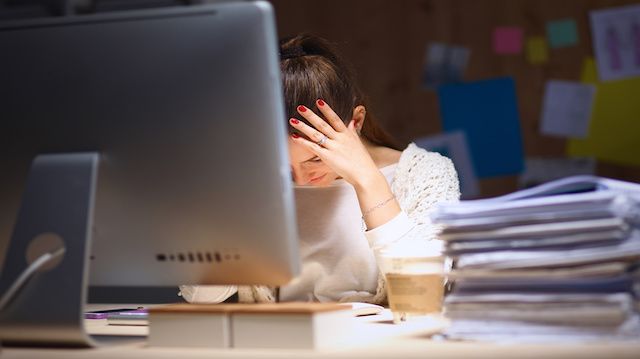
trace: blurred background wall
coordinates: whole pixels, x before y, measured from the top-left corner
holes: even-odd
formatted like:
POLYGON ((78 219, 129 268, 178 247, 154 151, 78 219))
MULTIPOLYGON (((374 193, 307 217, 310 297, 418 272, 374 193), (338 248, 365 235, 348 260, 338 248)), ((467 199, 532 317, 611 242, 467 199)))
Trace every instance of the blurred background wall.
MULTIPOLYGON (((634 19, 639 1, 623 0, 279 0, 271 0, 276 12, 279 35, 285 36, 303 32, 315 33, 332 41, 356 69, 359 81, 370 99, 370 108, 388 131, 404 144, 415 141, 453 157, 465 183, 465 198, 485 197, 502 194, 543 181, 576 173, 587 173, 626 180, 640 182, 640 107, 634 102, 640 102, 640 83, 634 74, 612 81, 603 81, 594 68, 599 61, 592 37, 595 31, 589 15, 593 11, 630 6, 628 22, 640 26, 640 16, 634 19), (574 121, 583 120, 582 124, 574 124, 572 133, 556 133, 541 128, 545 115, 551 120, 578 111, 574 121), (460 159, 458 142, 440 136, 461 128, 465 134, 467 154, 460 159), (470 164, 473 174, 462 169, 470 164), (508 114, 501 113, 502 109, 513 110, 508 114)), ((162 6, 186 6, 211 1, 131 0, 24 1, 6 0, 0 4, 0 18, 78 14, 162 6)), ((623 48, 640 51, 640 35, 633 33, 616 43, 623 48)))
MULTIPOLYGON (((490 79, 508 76, 514 79, 524 158, 547 159, 572 158, 568 150, 570 138, 543 134, 540 130, 545 84, 550 80, 580 81, 585 60, 594 56, 589 15, 590 11, 640 3, 639 1, 619 0, 412 0, 387 1, 381 0, 321 1, 271 0, 276 10, 280 34, 287 35, 304 31, 316 33, 334 41, 348 59, 356 66, 362 86, 370 97, 373 109, 388 130, 404 143, 426 136, 440 134, 443 130, 437 90, 425 88, 424 77, 428 48, 435 43, 461 47, 468 50, 468 61, 460 80, 465 82, 490 79), (521 49, 507 54, 497 53, 494 42, 495 29, 503 27, 521 29, 521 49), (561 25, 575 23, 575 39, 566 39, 566 46, 550 47, 549 27, 554 22, 561 25), (545 40, 536 61, 535 48, 528 48, 530 38, 545 40)), ((620 161, 615 158, 595 159, 592 166, 581 166, 585 173, 593 170, 598 175, 640 182, 640 167, 633 161, 620 161)), ((513 174, 479 179, 480 197, 505 193, 516 189, 522 172, 513 174)), ((637 141, 635 146, 623 149, 640 157, 640 134, 635 126, 625 130, 633 131, 637 141)), ((553 161, 539 171, 562 172, 553 161)), ((628 119, 632 122, 640 122, 640 112, 633 111, 628 119)), ((636 99, 640 102, 640 86, 630 86, 636 99)), ((555 37, 569 36, 561 30, 555 37)), ((496 134, 495 141, 503 140, 496 134)))

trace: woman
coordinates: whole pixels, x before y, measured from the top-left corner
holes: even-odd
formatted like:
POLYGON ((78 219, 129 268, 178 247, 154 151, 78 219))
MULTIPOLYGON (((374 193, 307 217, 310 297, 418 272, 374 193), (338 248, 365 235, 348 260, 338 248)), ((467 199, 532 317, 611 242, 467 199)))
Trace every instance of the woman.
MULTIPOLYGON (((364 97, 350 69, 340 58, 327 41, 317 37, 303 34, 281 41, 281 68, 290 135, 289 144, 292 175, 296 185, 295 191, 302 261, 302 273, 280 290, 281 300, 338 301, 350 302, 355 301, 382 304, 386 302, 385 281, 376 259, 380 251, 390 245, 412 240, 423 241, 433 240, 438 230, 430 222, 428 216, 437 202, 458 200, 460 194, 456 172, 450 160, 436 153, 428 152, 411 144, 401 152, 389 136, 378 126, 367 111, 364 97)), ((190 302, 221 302, 237 291, 241 302, 266 302, 275 300, 273 288, 254 286, 183 286, 180 293, 190 302)))

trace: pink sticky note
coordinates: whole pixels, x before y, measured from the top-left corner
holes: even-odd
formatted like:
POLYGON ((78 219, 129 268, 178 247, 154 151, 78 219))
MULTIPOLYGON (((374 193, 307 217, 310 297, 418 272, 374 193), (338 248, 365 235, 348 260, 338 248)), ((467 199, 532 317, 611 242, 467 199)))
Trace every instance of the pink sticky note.
POLYGON ((493 36, 493 47, 496 54, 518 54, 522 52, 523 46, 523 30, 519 27, 498 27, 494 29, 493 36))

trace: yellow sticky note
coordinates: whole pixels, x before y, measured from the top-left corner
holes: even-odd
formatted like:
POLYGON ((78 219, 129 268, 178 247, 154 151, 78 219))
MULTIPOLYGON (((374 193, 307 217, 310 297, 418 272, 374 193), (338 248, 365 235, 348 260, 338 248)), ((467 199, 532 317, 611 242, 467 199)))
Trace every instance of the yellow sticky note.
POLYGON ((583 62, 581 73, 581 77, 580 78, 583 83, 597 84, 598 80, 597 66, 593 57, 587 57, 583 62))
POLYGON ((635 165, 640 166, 640 154, 639 150, 640 140, 640 101, 637 100, 640 93, 640 78, 633 78, 615 81, 597 82, 597 72, 593 59, 587 59, 583 68, 582 77, 583 82, 596 83, 596 94, 594 102, 588 136, 584 139, 573 139, 568 142, 567 152, 570 156, 593 156, 600 160, 623 165, 635 165))
POLYGON ((526 55, 528 60, 531 64, 542 64, 548 62, 548 46, 545 37, 530 37, 527 41, 526 51, 526 55))

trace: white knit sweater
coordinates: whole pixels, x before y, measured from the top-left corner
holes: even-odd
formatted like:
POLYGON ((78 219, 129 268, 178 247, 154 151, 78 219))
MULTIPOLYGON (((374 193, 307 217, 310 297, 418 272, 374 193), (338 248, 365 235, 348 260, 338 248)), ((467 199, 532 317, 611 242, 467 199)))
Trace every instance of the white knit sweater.
MULTIPOLYGON (((457 174, 451 161, 437 153, 428 152, 411 143, 402 153, 399 161, 395 167, 395 173, 389 177, 391 189, 400 205, 402 212, 388 223, 363 234, 369 245, 357 247, 351 246, 351 250, 371 251, 371 254, 361 253, 362 258, 377 257, 377 253, 389 245, 412 240, 427 241, 435 239, 439 229, 430 222, 429 216, 438 202, 457 201, 460 195, 457 174)), ((339 290, 334 289, 332 293, 334 297, 325 300, 337 300, 345 302, 356 301, 380 304, 386 303, 386 283, 383 275, 374 269, 370 290, 362 290, 367 286, 359 283, 358 288, 350 290, 343 288, 339 290), (377 287, 374 283, 377 274, 377 287)), ((218 302, 223 300, 235 291, 235 287, 207 286, 182 286, 181 291, 186 300, 197 302, 218 302)), ((272 302, 275 298, 273 288, 262 286, 239 286, 237 290, 240 302, 272 302)), ((354 274, 369 278, 372 272, 370 268, 360 270, 356 269, 354 273, 344 273, 345 277, 352 278, 354 274)), ((332 280, 339 280, 342 273, 333 267, 332 278, 322 278, 323 285, 332 280)), ((327 297, 309 294, 309 300, 322 300, 327 297)), ((298 278, 306 281, 307 286, 315 284, 308 278, 298 278)), ((306 262, 303 254, 303 276, 309 276, 304 270, 306 262)), ((294 293, 301 290, 292 285, 294 293)), ((328 222, 327 226, 337 225, 328 222)))

